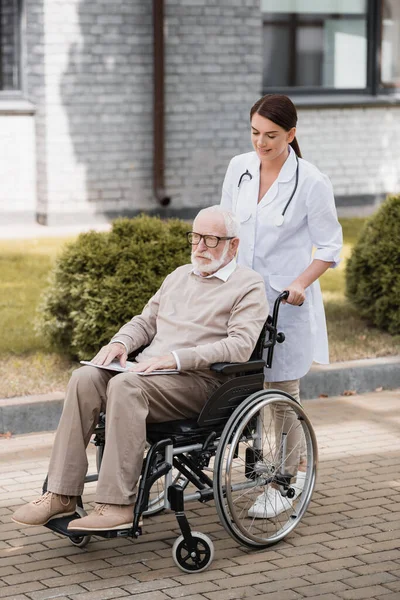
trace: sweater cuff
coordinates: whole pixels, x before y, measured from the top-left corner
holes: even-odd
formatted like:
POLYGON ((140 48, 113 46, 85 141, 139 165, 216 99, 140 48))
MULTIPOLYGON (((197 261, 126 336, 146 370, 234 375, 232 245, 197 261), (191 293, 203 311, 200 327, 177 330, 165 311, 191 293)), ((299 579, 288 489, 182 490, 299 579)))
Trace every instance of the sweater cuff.
POLYGON ((184 371, 201 369, 208 368, 208 366, 199 366, 199 358, 195 350, 190 348, 186 348, 173 352, 179 362, 180 368, 179 370, 184 371))
POLYGON ((129 355, 132 350, 132 340, 130 337, 123 334, 119 334, 117 337, 113 337, 110 341, 110 343, 114 343, 118 342, 124 345, 127 353, 129 355))
POLYGON ((176 363, 176 367, 178 371, 181 371, 181 363, 178 355, 176 351, 171 351, 171 352, 175 359, 176 363))
POLYGON ((119 343, 123 345, 124 346, 127 353, 128 355, 128 349, 126 343, 120 339, 113 339, 109 342, 112 343, 119 343))

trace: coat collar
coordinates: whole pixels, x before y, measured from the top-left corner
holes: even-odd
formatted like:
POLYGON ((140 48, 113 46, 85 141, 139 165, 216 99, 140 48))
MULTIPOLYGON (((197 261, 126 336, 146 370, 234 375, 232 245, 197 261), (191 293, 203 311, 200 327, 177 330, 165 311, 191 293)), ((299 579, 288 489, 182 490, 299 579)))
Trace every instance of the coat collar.
MULTIPOLYGON (((296 159, 296 155, 294 151, 289 144, 289 155, 286 160, 282 167, 277 178, 277 183, 286 183, 290 181, 294 176, 296 172, 297 163, 296 159)), ((248 168, 253 178, 259 179, 260 164, 260 160, 256 152, 253 152, 249 162, 248 168)))

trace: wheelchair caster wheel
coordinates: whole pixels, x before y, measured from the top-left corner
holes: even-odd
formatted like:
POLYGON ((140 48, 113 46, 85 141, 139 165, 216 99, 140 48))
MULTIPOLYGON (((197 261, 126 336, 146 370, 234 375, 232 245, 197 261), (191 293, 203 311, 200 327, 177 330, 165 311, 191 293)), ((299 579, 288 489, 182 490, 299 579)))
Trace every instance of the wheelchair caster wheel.
POLYGON ((172 552, 174 562, 181 570, 187 573, 200 572, 208 568, 212 561, 214 556, 214 545, 209 537, 200 532, 192 532, 192 537, 195 544, 195 552, 190 553, 188 549, 187 544, 184 539, 183 535, 179 536, 173 545, 172 552))
MULTIPOLYGON (((74 535, 69 538, 72 544, 80 548, 83 548, 87 546, 91 539, 91 535, 74 535)), ((87 515, 87 513, 81 506, 77 506, 76 508, 76 512, 81 516, 79 517, 83 517, 87 515)))
POLYGON ((78 548, 83 548, 87 546, 91 539, 91 535, 87 535, 85 536, 71 536, 70 539, 71 543, 75 546, 80 547, 78 548))

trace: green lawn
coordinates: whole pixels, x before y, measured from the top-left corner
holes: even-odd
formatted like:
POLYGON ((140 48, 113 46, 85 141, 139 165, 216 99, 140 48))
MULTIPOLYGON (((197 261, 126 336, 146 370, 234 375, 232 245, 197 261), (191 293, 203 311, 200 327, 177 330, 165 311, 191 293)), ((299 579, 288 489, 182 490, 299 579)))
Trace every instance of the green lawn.
MULTIPOLYGON (((48 349, 42 339, 34 333, 34 325, 39 299, 48 282, 49 272, 64 244, 75 238, 64 238, 0 241, 0 333, 0 398, 33 393, 41 393, 63 389, 75 364, 48 349)), ((335 361, 396 354, 400 354, 400 336, 391 336, 369 326, 359 318, 357 312, 344 297, 344 273, 345 263, 363 224, 363 219, 341 219, 345 242, 342 263, 337 269, 330 269, 321 279, 327 315, 330 344, 331 361, 335 361)))

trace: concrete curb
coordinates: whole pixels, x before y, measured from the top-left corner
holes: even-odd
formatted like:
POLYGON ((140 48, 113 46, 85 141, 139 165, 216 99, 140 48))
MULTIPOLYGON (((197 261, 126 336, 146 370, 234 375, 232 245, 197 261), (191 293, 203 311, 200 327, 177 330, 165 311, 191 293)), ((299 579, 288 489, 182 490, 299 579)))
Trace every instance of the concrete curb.
MULTIPOLYGON (((366 359, 336 363, 329 365, 314 365, 310 371, 301 381, 301 399, 306 400, 327 396, 338 396, 347 391, 362 393, 376 390, 377 388, 390 389, 400 388, 400 356, 371 359, 366 359)), ((60 391, 53 393, 5 399, 0 399, 0 433, 20 434, 55 430, 61 414, 64 396, 60 391)))

